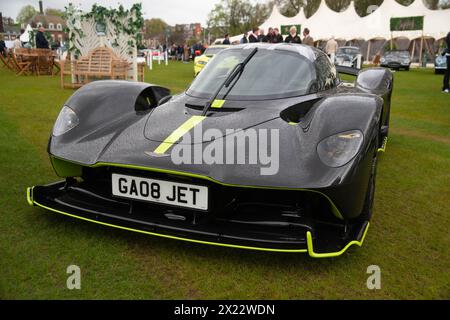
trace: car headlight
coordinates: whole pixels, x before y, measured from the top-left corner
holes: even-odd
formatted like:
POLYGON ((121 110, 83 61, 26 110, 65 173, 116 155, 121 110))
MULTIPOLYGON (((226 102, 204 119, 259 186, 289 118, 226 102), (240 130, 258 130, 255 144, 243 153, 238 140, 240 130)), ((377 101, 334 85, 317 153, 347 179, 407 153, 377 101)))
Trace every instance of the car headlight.
POLYGON ((383 63, 387 60, 385 58, 381 58, 380 61, 381 62, 383 63))
POLYGON ((445 58, 444 58, 440 56, 439 55, 436 59, 436 63, 439 64, 443 64, 445 62, 445 58))
POLYGON ((200 65, 205 65, 208 63, 205 61, 198 61, 197 64, 200 65))
POLYGON ((402 64, 409 64, 409 60, 406 59, 402 61, 402 64))
POLYGON ((361 131, 357 130, 353 130, 344 132, 333 135, 324 139, 318 144, 317 149, 318 154, 322 162, 328 166, 333 167, 339 167, 344 165, 348 163, 358 152, 363 142, 363 135, 361 131))
POLYGON ((70 108, 66 106, 64 106, 60 112, 56 121, 53 128, 53 135, 55 136, 59 136, 69 131, 75 127, 79 124, 79 119, 75 112, 70 108))

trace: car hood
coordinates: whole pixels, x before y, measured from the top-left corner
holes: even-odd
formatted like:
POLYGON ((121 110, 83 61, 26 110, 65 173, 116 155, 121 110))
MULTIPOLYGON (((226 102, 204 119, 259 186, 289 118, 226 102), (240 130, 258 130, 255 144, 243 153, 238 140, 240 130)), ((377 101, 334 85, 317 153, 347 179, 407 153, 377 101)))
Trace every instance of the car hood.
POLYGON ((404 60, 408 60, 409 62, 409 58, 405 58, 393 56, 388 56, 390 57, 383 57, 385 62, 398 62, 400 63, 404 61, 404 60))
MULTIPOLYGON (((224 102, 220 109, 216 108, 211 108, 201 123, 202 129, 204 131, 211 129, 219 130, 225 136, 227 130, 239 131, 257 126, 280 117, 280 113, 284 108, 296 103, 310 99, 312 96, 289 99, 260 101, 234 101, 228 100, 224 102)), ((176 130, 192 117, 201 115, 207 100, 191 97, 185 94, 181 94, 162 106, 154 109, 148 117, 144 131, 144 135, 146 139, 156 142, 162 142, 176 130)), ((208 142, 213 139, 203 138, 201 142, 208 142)))
MULTIPOLYGON (((162 143, 192 117, 200 116, 206 100, 191 97, 185 94, 178 95, 166 103, 144 113, 130 109, 114 119, 93 124, 92 109, 86 107, 86 114, 77 105, 76 100, 69 103, 78 113, 81 124, 65 134, 51 137, 48 150, 51 156, 88 166, 103 164, 120 164, 132 167, 150 167, 202 175, 224 183, 239 185, 268 186, 295 188, 324 188, 338 184, 345 184, 350 181, 366 153, 362 152, 347 164, 338 168, 331 168, 322 163, 316 151, 319 141, 338 132, 357 129, 366 134, 364 149, 368 148, 378 130, 376 125, 381 106, 380 98, 374 99, 372 95, 357 93, 328 96, 312 95, 275 100, 255 101, 226 101, 220 109, 209 111, 201 123, 203 135, 201 139, 202 150, 225 147, 231 155, 235 147, 228 146, 224 138, 227 129, 242 130, 252 128, 257 129, 258 135, 264 130, 267 134, 265 139, 270 146, 268 153, 273 154, 275 160, 267 165, 259 163, 240 165, 227 165, 223 163, 207 164, 202 162, 177 164, 171 160, 173 149, 169 148, 161 153, 156 152, 162 143), (310 111, 303 116, 299 123, 290 123, 284 111, 304 106, 311 103, 310 111), (209 128, 221 133, 214 140, 205 138, 205 133, 209 128), (274 175, 262 175, 261 170, 272 166, 278 170, 274 175), (367 106, 367 98, 372 102, 367 106)), ((102 114, 94 118, 103 119, 108 116, 104 109, 111 104, 113 97, 106 95, 102 98, 111 100, 103 101, 102 114)), ((188 145, 182 140, 186 135, 180 135, 173 143, 188 145)), ((85 91, 82 98, 95 104, 85 91)), ((121 94, 113 98, 122 101, 121 94)), ((193 147, 200 145, 199 141, 193 147)), ((126 96, 122 103, 126 103, 126 96)))
POLYGON ((345 61, 352 61, 356 56, 357 55, 353 55, 347 54, 340 53, 336 54, 336 59, 343 59, 345 61))

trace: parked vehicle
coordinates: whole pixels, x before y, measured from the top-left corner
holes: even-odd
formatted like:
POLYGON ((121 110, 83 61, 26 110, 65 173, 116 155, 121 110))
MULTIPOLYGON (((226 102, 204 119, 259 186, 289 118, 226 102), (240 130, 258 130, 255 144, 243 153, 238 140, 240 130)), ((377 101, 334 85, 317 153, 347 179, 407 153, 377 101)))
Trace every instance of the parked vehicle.
POLYGON ((384 68, 370 68, 359 71, 348 67, 336 67, 322 51, 306 45, 253 43, 233 46, 220 52, 195 79, 187 91, 172 97, 168 89, 152 84, 121 81, 98 81, 87 84, 74 93, 63 106, 54 126, 47 148, 55 173, 63 180, 42 186, 29 187, 27 191, 27 203, 58 213, 90 222, 156 236, 205 244, 268 251, 291 252, 306 252, 313 257, 332 257, 340 255, 353 245, 362 246, 371 219, 379 152, 384 152, 387 143, 393 78, 391 71, 384 68), (244 134, 244 143, 237 149, 245 153, 245 135, 252 130, 277 133, 277 138, 265 142, 270 150, 279 150, 277 169, 269 174, 260 174, 267 164, 244 161, 239 164, 220 162, 173 162, 172 152, 181 148, 200 148, 200 153, 215 149, 227 154, 235 152, 235 144, 228 146, 229 136, 244 134), (202 129, 216 132, 214 138, 201 134, 187 140, 200 124, 202 129), (355 82, 345 82, 340 79, 339 72, 356 76, 355 82))
POLYGON ((447 65, 446 60, 447 60, 445 55, 439 54, 437 55, 436 55, 434 63, 435 67, 435 74, 445 73, 446 70, 448 66, 447 65))
POLYGON ((405 50, 406 51, 387 51, 381 59, 380 62, 380 66, 396 70, 405 69, 403 70, 409 71, 411 63, 411 61, 409 51, 405 50))
POLYGON ((341 66, 351 67, 359 69, 362 67, 362 63, 363 59, 360 49, 360 48, 352 46, 345 46, 338 48, 338 49, 335 56, 335 64, 341 66))

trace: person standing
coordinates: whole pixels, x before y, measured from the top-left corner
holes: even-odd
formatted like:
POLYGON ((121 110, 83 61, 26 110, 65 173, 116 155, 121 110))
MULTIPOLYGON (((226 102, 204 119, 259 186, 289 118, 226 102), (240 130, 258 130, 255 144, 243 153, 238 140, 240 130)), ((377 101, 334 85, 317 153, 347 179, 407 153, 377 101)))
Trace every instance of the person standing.
POLYGON ((247 44, 249 42, 248 38, 248 34, 246 31, 240 41, 241 44, 247 44))
POLYGON ((280 33, 278 28, 274 28, 274 43, 283 43, 284 41, 283 37, 280 33))
POLYGON ((272 27, 269 27, 267 37, 267 42, 271 43, 275 43, 274 31, 272 27))
POLYGON ((26 31, 23 29, 20 30, 20 35, 14 40, 13 45, 14 50, 17 49, 22 48, 22 43, 20 39, 20 36, 22 36, 22 34, 26 31))
POLYGON ((249 37, 248 39, 250 43, 253 43, 258 42, 259 30, 259 28, 253 28, 252 33, 249 37))
POLYGON ((314 46, 314 41, 312 37, 310 35, 310 30, 307 28, 305 28, 303 32, 303 36, 304 36, 302 43, 306 45, 313 46, 314 46))
POLYGON ((326 54, 330 57, 331 61, 334 63, 335 54, 336 54, 338 48, 338 44, 336 40, 335 41, 334 36, 333 36, 327 41, 325 49, 326 54))
POLYGON ((182 61, 183 59, 183 55, 184 49, 182 45, 178 45, 177 50, 177 60, 182 61))
POLYGON ((444 77, 443 82, 443 92, 445 93, 449 93, 450 91, 450 86, 449 82, 450 80, 450 32, 449 32, 446 37, 445 42, 446 40, 446 45, 447 47, 445 53, 447 66, 444 77))
POLYGON ((290 34, 286 37, 285 42, 288 43, 294 43, 301 44, 302 42, 299 35, 297 34, 297 30, 296 26, 291 26, 290 30, 290 34))
POLYGON ((228 45, 232 44, 230 42, 229 36, 230 35, 226 34, 222 44, 224 45, 228 45))
POLYGON ((47 49, 49 48, 49 43, 45 37, 44 32, 45 29, 41 26, 39 28, 35 38, 36 48, 40 48, 47 49))
POLYGON ((7 52, 7 48, 5 43, 4 38, 2 34, 0 34, 0 54, 3 54, 1 55, 6 56, 7 52))
POLYGON ((260 29, 260 32, 258 38, 258 42, 268 42, 267 37, 264 33, 264 29, 260 29))
POLYGON ((183 62, 187 63, 188 61, 189 63, 189 58, 190 48, 188 44, 186 42, 183 47, 183 62))

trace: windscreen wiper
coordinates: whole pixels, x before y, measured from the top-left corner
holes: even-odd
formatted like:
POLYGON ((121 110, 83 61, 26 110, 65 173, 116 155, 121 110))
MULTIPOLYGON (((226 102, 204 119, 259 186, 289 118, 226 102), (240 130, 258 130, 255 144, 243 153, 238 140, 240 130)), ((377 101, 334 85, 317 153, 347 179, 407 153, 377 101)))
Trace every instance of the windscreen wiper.
POLYGON ((202 112, 202 116, 205 116, 208 111, 220 92, 224 87, 229 87, 230 85, 236 77, 238 75, 242 72, 244 68, 252 58, 257 52, 259 48, 255 47, 252 51, 246 58, 245 60, 240 63, 237 64, 232 70, 228 76, 221 84, 208 101, 205 106, 202 112))

